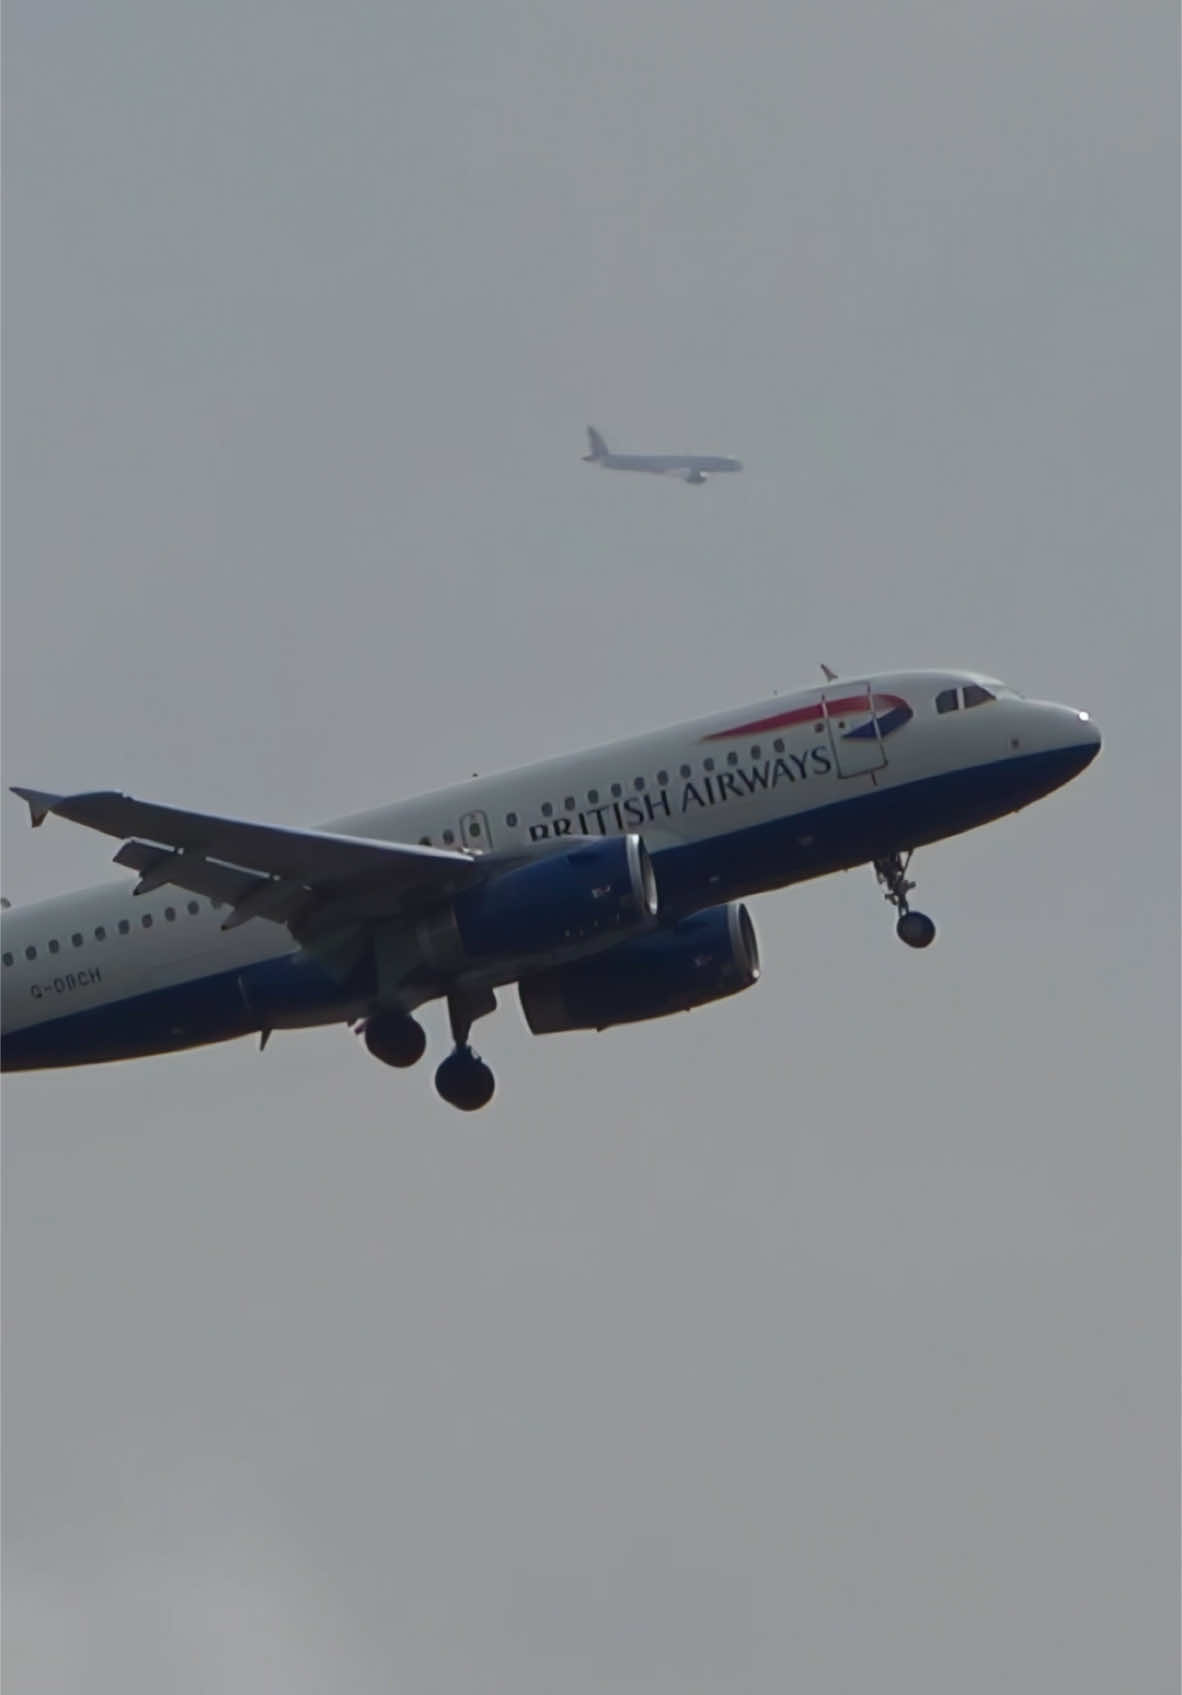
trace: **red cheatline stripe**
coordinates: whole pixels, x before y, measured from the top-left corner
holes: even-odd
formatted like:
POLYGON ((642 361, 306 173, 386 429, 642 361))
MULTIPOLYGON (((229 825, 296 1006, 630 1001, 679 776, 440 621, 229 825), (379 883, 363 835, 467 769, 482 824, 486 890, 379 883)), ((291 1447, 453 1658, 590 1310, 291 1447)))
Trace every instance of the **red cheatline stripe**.
MULTIPOLYGON (((710 734, 702 739, 706 742, 760 733, 818 720, 822 717, 822 704, 818 702, 807 706, 710 734)), ((830 716, 870 710, 870 698, 865 694, 827 701, 830 716)), ((876 695, 875 703, 903 704, 896 696, 876 695)))

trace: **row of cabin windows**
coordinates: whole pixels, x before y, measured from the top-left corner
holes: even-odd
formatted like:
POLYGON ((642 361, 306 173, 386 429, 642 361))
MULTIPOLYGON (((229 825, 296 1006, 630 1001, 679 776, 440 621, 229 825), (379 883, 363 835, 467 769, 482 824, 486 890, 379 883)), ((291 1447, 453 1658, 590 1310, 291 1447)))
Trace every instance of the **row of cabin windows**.
MULTIPOLYGON (((121 919, 116 926, 118 935, 126 936, 132 931, 132 922, 127 919, 121 919)), ((74 932, 69 939, 73 948, 80 948, 86 943, 83 932, 74 932)), ((108 937, 108 929, 98 925, 93 932, 93 940, 103 943, 108 937)), ((49 955, 58 955, 63 944, 52 938, 45 946, 49 955)), ((166 922, 174 922, 179 914, 174 906, 164 907, 163 916, 166 922)), ((152 913, 144 913, 140 920, 141 929, 151 929, 154 921, 152 913)), ((201 909, 198 900, 188 900, 185 910, 191 915, 197 915, 201 909)), ((34 961, 38 956, 38 949, 34 944, 24 949, 25 960, 34 961)), ((8 968, 14 964, 14 954, 6 951, 3 955, 3 965, 8 968)), ((222 902, 210 902, 211 906, 218 907, 222 902)))
POLYGON ((989 702, 995 701, 997 697, 988 689, 980 685, 970 684, 961 689, 950 688, 940 692, 935 701, 937 712, 943 714, 956 711, 961 704, 967 709, 989 702))
MULTIPOLYGON (((604 798, 597 788, 587 790, 586 804, 592 808, 604 803, 604 798)), ((656 774, 656 787, 666 788, 670 781, 670 773, 662 768, 656 774)), ((562 805, 567 812, 574 812, 580 808, 576 796, 567 795, 562 805)), ((731 767, 738 766, 742 757, 738 750, 731 749, 726 756, 726 764, 731 767)), ((624 795, 624 785, 618 781, 610 785, 610 798, 618 800, 624 795)), ((690 780, 694 774, 693 766, 684 762, 679 768, 679 777, 683 780, 690 780)), ((716 770, 716 760, 708 755, 702 761, 702 771, 708 774, 716 770)), ((779 756, 785 752, 784 738, 776 738, 771 745, 771 750, 779 756)), ((631 787, 638 792, 643 792, 648 785, 644 776, 636 776, 631 787)), ((750 759, 757 761, 763 756, 764 749, 757 743, 749 748, 750 759)), ((544 802, 541 807, 542 816, 549 818, 554 815, 554 803, 544 802)), ((517 813, 506 814, 506 826, 514 829, 519 822, 517 813)), ((819 734, 825 726, 819 720, 814 727, 819 734)))
MULTIPOLYGON (((592 808, 606 803, 606 799, 596 787, 587 791, 585 804, 592 808)), ((618 801, 624 794, 624 786, 620 781, 610 784, 609 797, 618 801)), ((563 807, 567 812, 578 811, 580 804, 576 796, 569 795, 564 798, 563 807)), ((670 773, 662 768, 656 774, 657 788, 666 788, 670 781, 670 773)), ((516 829, 520 822, 518 812, 510 811, 505 816, 506 828, 516 829)), ((726 765, 733 767, 741 763, 741 755, 736 749, 726 754, 726 765)), ((687 762, 678 767, 681 780, 691 779, 694 774, 693 767, 687 762)), ((708 755, 702 761, 702 771, 708 774, 716 770, 716 760, 708 755)), ((775 738, 771 745, 771 751, 778 755, 784 755, 785 745, 783 738, 775 738)), ((442 844, 449 846, 455 842, 455 832, 446 828, 441 835, 442 844)), ((759 760, 765 752, 760 744, 753 744, 749 750, 751 760, 759 760)), ((633 779, 632 788, 642 793, 648 785, 644 776, 638 776, 633 779)), ((541 805, 542 816, 548 818, 554 816, 555 804, 548 801, 541 805)), ((474 820, 469 832, 473 836, 480 835, 479 823, 474 820)), ((420 845, 432 845, 432 837, 426 835, 419 837, 420 845)), ((814 726, 815 733, 822 733, 825 725, 819 720, 814 726)))

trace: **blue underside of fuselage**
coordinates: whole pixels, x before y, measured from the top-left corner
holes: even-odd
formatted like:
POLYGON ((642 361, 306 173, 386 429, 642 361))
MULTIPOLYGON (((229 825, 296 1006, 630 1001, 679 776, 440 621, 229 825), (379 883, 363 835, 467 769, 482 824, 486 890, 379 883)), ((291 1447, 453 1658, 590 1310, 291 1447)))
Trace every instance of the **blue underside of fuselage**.
MULTIPOLYGON (((1085 746, 1007 760, 891 788, 872 789, 813 810, 653 852, 663 915, 673 919, 691 911, 847 868, 957 834, 1022 807, 1067 782, 1089 763, 1095 748, 1085 746)), ((296 954, 221 973, 16 1030, 3 1038, 3 1070, 20 1070, 92 1063, 178 1050, 251 1034, 264 1026, 256 1009, 277 994, 291 1023, 298 1023, 301 1000, 321 1007, 334 991, 333 983, 304 954, 296 954)), ((356 996, 339 990, 343 1017, 356 996)))

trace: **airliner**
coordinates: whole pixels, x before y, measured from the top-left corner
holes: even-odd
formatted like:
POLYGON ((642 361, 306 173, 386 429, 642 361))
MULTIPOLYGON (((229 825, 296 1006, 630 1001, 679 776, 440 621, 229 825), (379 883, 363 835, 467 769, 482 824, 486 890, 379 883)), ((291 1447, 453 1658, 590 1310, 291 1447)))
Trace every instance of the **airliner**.
POLYGON ((584 456, 584 462, 595 464, 604 469, 646 472, 668 476, 675 476, 693 485, 704 484, 709 475, 741 471, 742 467, 740 460, 721 456, 697 455, 652 455, 611 453, 601 433, 589 426, 587 432, 591 451, 584 456))
POLYGON ((399 1068, 415 1064, 427 1045, 416 1011, 433 999, 446 1001, 453 1045, 434 1076, 441 1098, 465 1112, 485 1106, 494 1093, 494 1074, 469 1044, 472 1023, 496 1009, 498 991, 515 984, 525 1023, 533 1034, 605 1029, 702 1007, 750 988, 760 976, 759 948, 745 901, 756 894, 865 864, 873 868, 903 944, 923 950, 936 934, 932 919, 910 906, 912 852, 1023 808, 1074 778, 1095 758, 1102 738, 1086 711, 1035 700, 976 672, 908 671, 825 683, 673 728, 449 788, 308 830, 198 813, 106 791, 62 795, 20 787, 35 827, 53 815, 119 840, 114 862, 137 876, 3 912, 3 1067, 18 1071, 128 1059, 280 1030, 335 1023, 353 1026, 374 1058, 399 1068))

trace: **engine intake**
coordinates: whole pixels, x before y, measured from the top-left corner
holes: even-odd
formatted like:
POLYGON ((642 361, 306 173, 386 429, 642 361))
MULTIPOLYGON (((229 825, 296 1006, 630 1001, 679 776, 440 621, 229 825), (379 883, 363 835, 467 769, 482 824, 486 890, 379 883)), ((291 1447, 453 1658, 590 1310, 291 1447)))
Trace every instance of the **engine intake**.
POLYGON ((752 987, 761 973, 755 932, 745 906, 737 903, 697 913, 666 929, 626 940, 594 957, 522 978, 517 988, 527 1027, 536 1035, 584 1029, 600 1030, 619 1024, 642 1021, 696 1008, 752 987))
POLYGON ((622 932, 647 928, 657 916, 658 894, 651 861, 640 837, 635 834, 582 843, 566 851, 547 854, 458 895, 447 913, 419 926, 419 942, 429 963, 445 972, 467 963, 541 956, 541 960, 571 952, 622 932))

